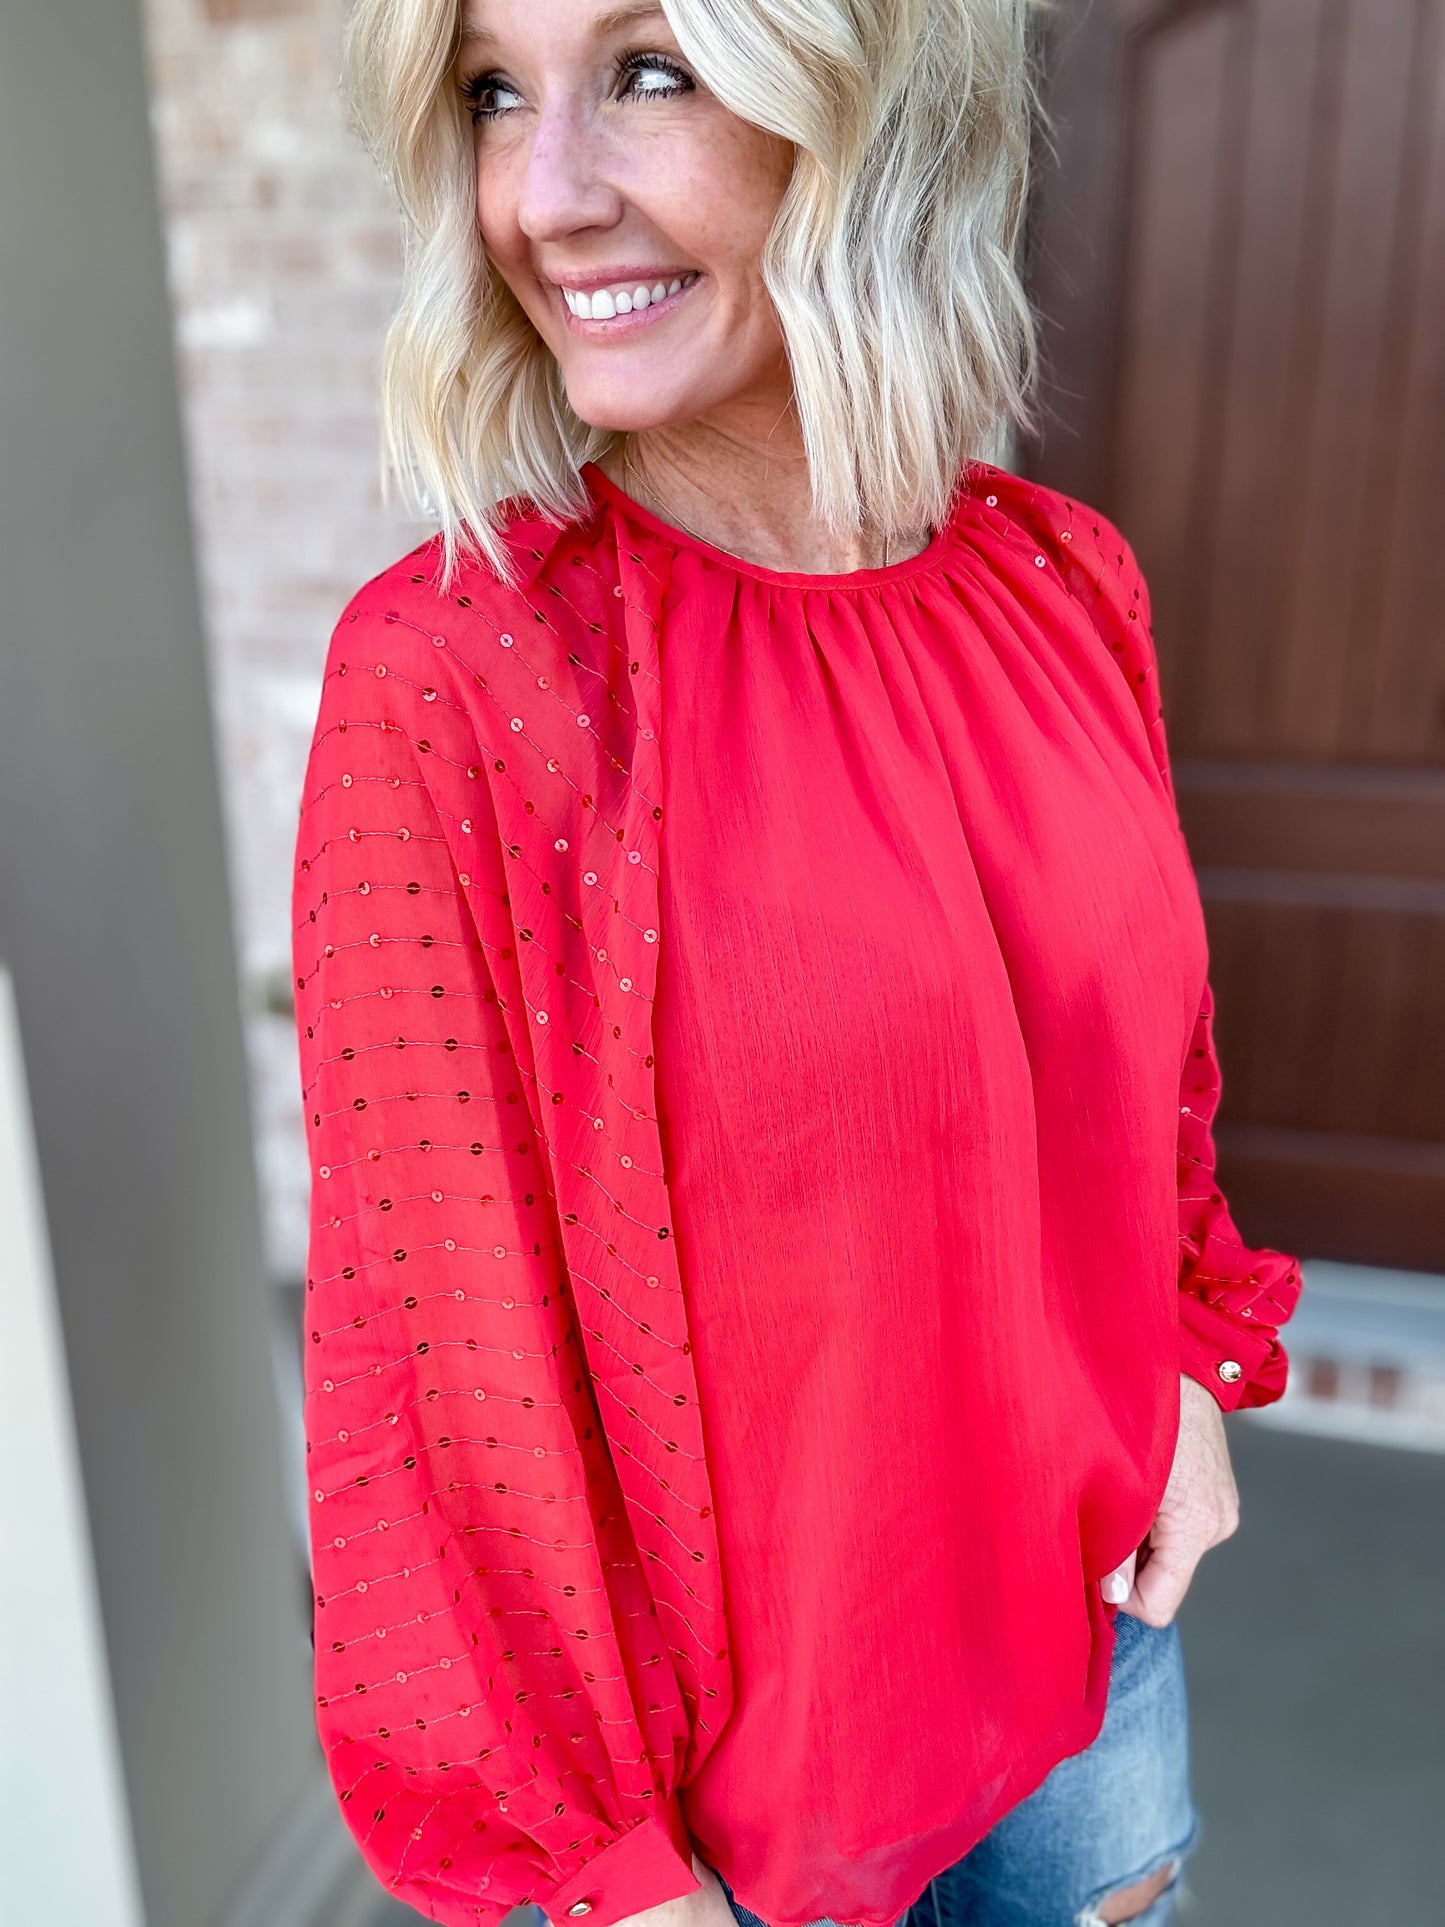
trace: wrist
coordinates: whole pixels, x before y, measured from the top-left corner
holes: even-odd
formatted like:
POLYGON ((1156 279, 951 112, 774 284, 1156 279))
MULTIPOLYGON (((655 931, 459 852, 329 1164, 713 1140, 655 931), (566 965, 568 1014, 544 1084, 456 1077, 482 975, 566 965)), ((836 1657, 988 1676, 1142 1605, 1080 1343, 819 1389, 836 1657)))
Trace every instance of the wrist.
POLYGON ((682 1927, 686 1916, 654 1919, 693 1895, 700 1886, 690 1843, 675 1794, 653 1814, 604 1849, 559 1887, 545 1904, 551 1927, 622 1927, 635 1920, 645 1921, 648 1927, 682 1927))
POLYGON ((1179 1292, 1179 1366, 1181 1374, 1200 1386, 1223 1412, 1234 1411, 1240 1404, 1261 1402, 1255 1385, 1272 1354, 1278 1348, 1276 1335, 1272 1331, 1248 1329, 1219 1309, 1188 1292, 1179 1292))
POLYGON ((699 1883, 692 1890, 618 1923, 616 1927, 731 1927, 733 1916, 717 1876, 693 1853, 691 1857, 693 1871, 699 1883))

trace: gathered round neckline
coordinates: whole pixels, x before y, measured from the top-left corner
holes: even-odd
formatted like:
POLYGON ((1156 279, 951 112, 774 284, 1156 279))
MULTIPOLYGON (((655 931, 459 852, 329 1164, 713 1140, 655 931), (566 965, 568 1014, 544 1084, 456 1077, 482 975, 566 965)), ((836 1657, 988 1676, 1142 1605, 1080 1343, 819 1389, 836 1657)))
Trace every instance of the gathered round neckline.
MULTIPOLYGON (((583 463, 580 473, 594 500, 601 498, 633 522, 674 547, 695 551, 720 567, 774 586, 826 592, 887 586, 935 568, 952 545, 959 506, 935 529, 928 544, 916 554, 891 564, 839 573, 776 570, 734 555, 657 516, 619 486, 594 461, 583 463)), ((972 482, 966 483, 960 500, 969 499, 972 482)))

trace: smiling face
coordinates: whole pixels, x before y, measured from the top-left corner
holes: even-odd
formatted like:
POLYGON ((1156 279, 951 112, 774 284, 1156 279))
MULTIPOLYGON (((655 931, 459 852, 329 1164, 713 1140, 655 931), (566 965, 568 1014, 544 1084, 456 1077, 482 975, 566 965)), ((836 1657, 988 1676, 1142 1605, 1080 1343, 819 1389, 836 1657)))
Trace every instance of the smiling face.
POLYGON ((572 409, 593 427, 634 431, 707 418, 719 423, 758 408, 775 415, 791 394, 781 332, 759 272, 759 257, 792 169, 792 147, 738 118, 705 89, 683 56, 659 7, 606 0, 464 0, 457 78, 474 125, 478 227, 491 260, 557 361, 572 409))

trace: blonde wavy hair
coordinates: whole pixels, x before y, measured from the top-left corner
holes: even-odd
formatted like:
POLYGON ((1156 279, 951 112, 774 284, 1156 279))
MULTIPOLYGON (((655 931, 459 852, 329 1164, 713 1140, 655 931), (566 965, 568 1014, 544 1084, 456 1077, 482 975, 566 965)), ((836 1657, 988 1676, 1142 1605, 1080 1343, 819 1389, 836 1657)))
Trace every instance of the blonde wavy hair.
MULTIPOLYGON (((989 455, 1010 423, 1030 430, 1038 343, 1017 260, 1038 102, 1031 40, 1038 0, 659 0, 680 47, 705 85, 734 114, 792 143, 796 158, 760 267, 782 327, 817 514, 835 531, 901 532, 944 520, 965 462, 989 455)), ((345 29, 344 88, 355 119, 399 203, 404 227, 404 286, 383 350, 383 485, 441 524, 446 586, 465 552, 508 578, 500 504, 520 496, 560 523, 580 518, 588 501, 579 466, 605 452, 617 436, 583 422, 568 405, 557 362, 487 258, 476 225, 472 128, 453 73, 459 44, 459 0, 358 0, 345 29)))

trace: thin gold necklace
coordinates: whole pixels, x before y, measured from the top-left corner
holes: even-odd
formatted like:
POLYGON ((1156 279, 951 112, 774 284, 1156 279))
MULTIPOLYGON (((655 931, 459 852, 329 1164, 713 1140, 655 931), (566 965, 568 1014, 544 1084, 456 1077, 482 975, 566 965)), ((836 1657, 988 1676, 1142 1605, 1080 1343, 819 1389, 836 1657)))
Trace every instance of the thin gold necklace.
MULTIPOLYGON (((746 560, 699 533, 671 509, 662 514, 662 519, 673 522, 697 540, 738 560, 746 560)), ((631 459, 631 436, 625 436, 623 441, 624 475, 632 479, 634 484, 641 479, 631 459)), ((883 568, 890 566, 891 537, 885 532, 883 568)), ((651 496, 654 503, 660 502, 655 492, 649 485, 643 483, 643 492, 651 496)))

